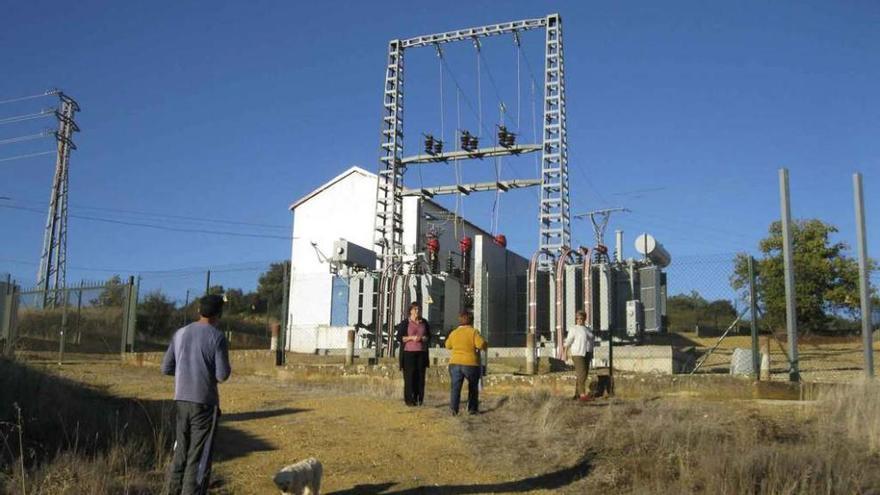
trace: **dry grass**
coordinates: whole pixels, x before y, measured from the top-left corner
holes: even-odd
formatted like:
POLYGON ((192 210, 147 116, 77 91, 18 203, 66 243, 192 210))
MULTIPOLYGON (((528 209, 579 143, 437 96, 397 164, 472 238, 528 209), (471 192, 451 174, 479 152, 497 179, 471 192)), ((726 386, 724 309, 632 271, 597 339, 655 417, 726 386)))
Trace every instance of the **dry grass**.
POLYGON ((592 469, 587 477, 567 487, 567 491, 624 493, 803 494, 880 493, 878 462, 880 386, 837 390, 812 406, 797 405, 775 406, 770 412, 753 406, 664 398, 582 404, 545 394, 514 396, 498 410, 469 422, 468 430, 486 450, 483 457, 498 463, 497 469, 516 469, 522 477, 574 464, 580 459, 588 458, 592 469))
POLYGON ((161 466, 165 465, 170 447, 169 416, 173 408, 165 402, 145 402, 116 398, 44 371, 6 360, 0 361, 0 492, 28 494, 45 493, 157 493, 162 481, 161 466))

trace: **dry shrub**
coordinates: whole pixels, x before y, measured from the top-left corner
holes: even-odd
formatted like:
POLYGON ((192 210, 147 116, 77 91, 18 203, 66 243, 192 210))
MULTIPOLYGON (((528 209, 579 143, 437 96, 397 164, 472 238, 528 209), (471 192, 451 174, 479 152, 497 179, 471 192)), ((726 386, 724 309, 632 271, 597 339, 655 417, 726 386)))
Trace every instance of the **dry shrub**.
POLYGON ((845 434, 850 441, 863 447, 875 454, 880 454, 880 383, 865 382, 848 387, 842 386, 833 388, 825 392, 820 398, 819 404, 821 420, 825 431, 835 435, 839 433, 845 434))
POLYGON ((572 493, 591 492, 625 493, 802 494, 880 493, 880 473, 877 469, 878 393, 855 390, 834 395, 809 409, 797 404, 779 406, 773 413, 735 404, 681 399, 659 398, 632 401, 614 400, 583 404, 538 392, 514 396, 496 411, 468 423, 468 430, 485 450, 483 458, 499 464, 498 469, 528 476, 568 466, 587 456, 593 469, 586 478, 563 489, 572 493))
POLYGON ((0 493, 157 493, 161 484, 161 467, 166 464, 173 432, 166 430, 173 408, 169 402, 143 402, 112 397, 95 390, 40 370, 0 358, 0 436, 4 440, 0 457, 0 493), (24 440, 19 442, 19 432, 24 440), (22 477, 22 463, 25 471, 22 477))

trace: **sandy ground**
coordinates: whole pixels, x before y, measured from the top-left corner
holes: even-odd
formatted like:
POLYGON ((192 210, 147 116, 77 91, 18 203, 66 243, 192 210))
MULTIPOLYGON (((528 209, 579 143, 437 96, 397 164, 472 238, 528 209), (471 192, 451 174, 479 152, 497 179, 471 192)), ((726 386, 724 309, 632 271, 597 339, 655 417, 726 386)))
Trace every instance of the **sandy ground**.
MULTIPOLYGON (((222 413, 213 473, 218 481, 211 493, 277 493, 270 477, 284 465, 312 456, 321 460, 325 471, 323 493, 503 493, 508 490, 522 492, 516 485, 517 473, 494 472, 479 461, 479 448, 468 441, 467 427, 484 418, 452 417, 447 410, 448 403, 441 393, 435 391, 425 405, 419 408, 410 408, 392 397, 372 397, 330 384, 311 384, 307 387, 260 377, 234 374, 232 379, 220 388, 222 413)), ((96 387, 109 394, 145 400, 165 400, 173 396, 172 378, 161 376, 155 367, 138 368, 110 362, 67 363, 62 368, 49 367, 64 376, 96 387)), ((484 404, 488 407, 499 398, 485 397, 484 404)), ((550 490, 538 490, 531 493, 550 493, 550 490)))

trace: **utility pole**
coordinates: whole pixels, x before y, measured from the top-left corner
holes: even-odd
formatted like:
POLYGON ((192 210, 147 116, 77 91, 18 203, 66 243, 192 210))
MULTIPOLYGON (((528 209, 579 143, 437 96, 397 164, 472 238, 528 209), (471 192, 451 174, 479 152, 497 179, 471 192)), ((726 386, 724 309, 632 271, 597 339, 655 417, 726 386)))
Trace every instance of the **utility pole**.
POLYGON ((853 175, 854 201, 856 219, 857 239, 859 259, 859 271, 862 329, 865 366, 865 376, 870 379, 874 377, 872 321, 871 296, 870 284, 868 274, 868 257, 865 222, 864 200, 863 193, 862 176, 859 172, 853 175))
POLYGON ((787 169, 783 168, 779 170, 780 203, 782 228, 785 290, 786 324, 789 349, 789 380, 795 382, 800 381, 798 357, 796 307, 795 276, 793 262, 793 242, 791 230, 790 194, 789 185, 789 174, 787 169))
POLYGON ((43 245, 37 281, 37 288, 43 291, 43 305, 54 307, 58 301, 58 296, 66 285, 68 197, 69 181, 69 164, 71 151, 77 149, 72 140, 73 133, 80 131, 74 120, 74 114, 81 109, 72 98, 60 91, 55 91, 60 100, 60 107, 54 112, 58 122, 58 129, 55 133, 56 143, 56 164, 49 204, 49 209, 44 234, 43 245), (50 292, 54 295, 50 298, 50 292))
POLYGON ((756 276, 754 268, 754 258, 750 255, 748 259, 749 293, 751 329, 751 338, 752 356, 753 374, 755 379, 760 378, 760 367, 759 344, 758 338, 757 315, 756 284, 756 276))

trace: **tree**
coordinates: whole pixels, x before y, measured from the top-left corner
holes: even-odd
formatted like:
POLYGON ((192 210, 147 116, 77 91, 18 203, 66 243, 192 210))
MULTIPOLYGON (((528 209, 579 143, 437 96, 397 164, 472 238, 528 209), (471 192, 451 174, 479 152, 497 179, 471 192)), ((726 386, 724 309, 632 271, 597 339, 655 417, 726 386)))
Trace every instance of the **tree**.
MULTIPOLYGON (((828 328, 832 316, 846 315, 855 316, 859 308, 858 277, 858 262, 846 254, 848 247, 844 242, 832 242, 831 236, 839 231, 836 227, 816 219, 793 221, 792 230, 793 258, 798 329, 804 332, 820 331, 828 328)), ((769 227, 769 235, 760 241, 759 248, 763 256, 755 262, 757 300, 767 323, 772 329, 782 329, 785 325, 785 287, 782 249, 783 245, 781 222, 775 221, 769 227)), ((748 293, 748 255, 741 253, 735 257, 735 272, 731 280, 732 287, 748 293)), ((873 263, 869 263, 869 268, 873 269, 873 263)))
POLYGON ((175 304, 163 293, 158 290, 147 293, 143 300, 138 306, 137 330, 148 335, 159 336, 170 336, 173 331, 176 327, 176 322, 172 321, 176 308, 175 304))
POLYGON ((289 267, 285 261, 281 263, 272 263, 267 271, 262 274, 259 278, 257 290, 257 295, 269 308, 278 309, 283 303, 284 293, 285 289, 284 284, 284 273, 289 267))
POLYGON ((711 325, 716 328, 727 325, 733 321, 737 315, 736 310, 729 300, 723 299, 708 301, 695 290, 688 294, 678 294, 668 298, 667 303, 668 325, 674 331, 693 331, 697 325, 711 325))
POLYGON ((96 299, 91 300, 91 305, 98 307, 122 307, 125 300, 125 289, 128 285, 123 283, 120 275, 114 275, 106 281, 103 289, 96 299))
POLYGON ((224 314, 231 315, 237 315, 249 312, 250 308, 250 300, 241 289, 234 288, 230 288, 223 292, 226 300, 224 306, 224 314))

